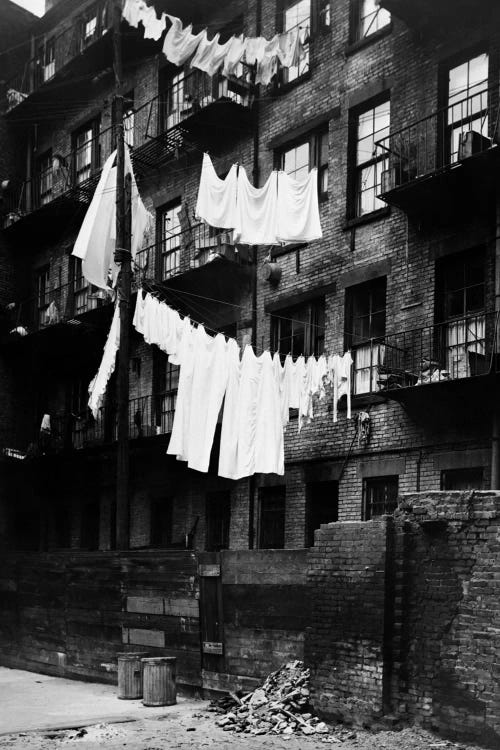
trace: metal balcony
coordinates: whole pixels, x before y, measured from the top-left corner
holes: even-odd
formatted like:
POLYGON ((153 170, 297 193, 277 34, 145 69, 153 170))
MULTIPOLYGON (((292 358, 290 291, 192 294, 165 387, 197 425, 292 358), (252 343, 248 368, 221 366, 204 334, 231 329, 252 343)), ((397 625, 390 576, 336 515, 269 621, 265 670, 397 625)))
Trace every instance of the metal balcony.
POLYGON ((217 230, 203 223, 195 223, 188 228, 168 236, 156 244, 139 251, 135 261, 138 278, 145 282, 156 282, 166 289, 208 296, 216 300, 233 301, 240 295, 242 286, 249 281, 252 270, 253 255, 250 246, 234 243, 232 230, 217 230), (209 288, 210 294, 206 295, 209 288))
POLYGON ((115 135, 113 126, 103 130, 97 135, 64 154, 53 153, 50 164, 42 170, 36 169, 30 179, 13 179, 13 185, 4 193, 2 207, 2 224, 4 229, 14 228, 22 218, 22 231, 29 231, 35 222, 40 227, 38 219, 44 218, 51 222, 54 217, 63 218, 66 213, 71 216, 77 216, 79 208, 84 213, 91 200, 98 182, 103 164, 114 149, 115 135))
MULTIPOLYGON (((85 10, 68 18, 63 28, 55 28, 52 34, 46 33, 42 39, 36 41, 38 48, 36 55, 26 62, 21 72, 6 83, 7 113, 25 108, 27 102, 38 92, 53 90, 53 84, 60 84, 65 78, 69 85, 75 77, 84 75, 92 70, 101 71, 112 64, 112 48, 110 31, 113 23, 113 0, 101 0, 91 5, 85 10)), ((62 93, 58 87, 58 97, 62 93)))
MULTIPOLYGON (((98 310, 105 314, 106 319, 109 319, 110 309, 114 295, 90 285, 83 279, 56 287, 50 288, 36 296, 11 306, 9 326, 9 339, 23 338, 28 334, 36 333, 48 329, 58 329, 69 326, 73 332, 74 328, 85 321, 86 314, 98 310)), ((93 318, 99 317, 94 314, 93 318)))
POLYGON ((399 332, 357 344, 352 347, 354 363, 353 378, 353 396, 376 395, 402 401, 427 393, 437 398, 436 388, 456 389, 461 386, 476 385, 482 392, 488 382, 500 373, 500 313, 478 312, 461 318, 399 332))
POLYGON ((466 212, 474 205, 479 208, 487 201, 488 193, 495 182, 500 152, 498 145, 498 119, 500 112, 497 90, 482 89, 467 97, 393 132, 376 143, 376 147, 387 154, 381 180, 380 198, 388 204, 398 207, 410 215, 418 218, 435 217, 446 217, 453 213, 466 212))
POLYGON ((410 29, 425 30, 437 35, 444 34, 454 27, 461 27, 465 28, 470 21, 481 21, 485 22, 492 18, 495 11, 494 4, 489 0, 378 0, 378 4, 397 18, 403 21, 410 29))
POLYGON ((147 171, 158 166, 184 149, 194 146, 202 150, 215 149, 231 140, 237 139, 251 124, 252 89, 250 83, 242 79, 226 78, 218 74, 212 77, 201 71, 195 70, 187 75, 181 74, 171 86, 135 111, 133 145, 134 162, 137 170, 147 171))

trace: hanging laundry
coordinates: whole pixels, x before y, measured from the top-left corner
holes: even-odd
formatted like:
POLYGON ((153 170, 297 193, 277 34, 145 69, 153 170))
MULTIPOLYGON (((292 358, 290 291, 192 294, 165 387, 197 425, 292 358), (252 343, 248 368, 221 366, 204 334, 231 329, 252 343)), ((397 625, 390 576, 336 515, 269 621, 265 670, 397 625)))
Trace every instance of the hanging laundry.
POLYGON ((211 41, 207 40, 207 33, 205 29, 195 53, 191 61, 190 66, 201 70, 212 76, 219 70, 223 63, 226 54, 229 48, 231 39, 224 44, 219 44, 220 33, 217 33, 211 41))
POLYGON ((226 358, 227 380, 226 392, 224 397, 223 414, 221 429, 218 474, 223 477, 231 478, 235 472, 237 456, 237 441, 239 417, 238 408, 238 399, 241 369, 240 356, 240 349, 235 339, 229 339, 226 348, 226 358))
POLYGON ((230 37, 224 60, 224 64, 222 72, 224 76, 237 75, 241 75, 241 62, 245 53, 246 43, 246 38, 242 35, 230 37))
POLYGON ((280 396, 278 386, 275 379, 272 359, 269 352, 265 352, 258 358, 261 369, 257 394, 256 424, 255 433, 255 456, 254 473, 274 473, 280 475, 284 475, 284 437, 280 404, 280 396))
POLYGON ((257 65, 255 83, 259 83, 265 85, 269 84, 273 76, 277 73, 278 65, 278 54, 280 49, 279 44, 279 35, 275 35, 271 40, 266 43, 262 60, 257 65))
POLYGON ((266 46, 268 42, 264 37, 258 36, 260 37, 249 37, 246 39, 245 52, 245 61, 250 65, 258 65, 263 61, 265 54, 266 46))
POLYGON ((113 165, 116 157, 115 150, 105 162, 99 181, 90 204, 83 221, 73 249, 72 254, 82 260, 82 272, 88 282, 100 288, 108 288, 108 272, 113 263, 115 210, 116 192, 116 169, 113 165))
POLYGON ((299 409, 300 405, 300 398, 306 371, 306 365, 305 358, 301 355, 296 359, 295 363, 291 362, 288 369, 289 375, 289 407, 295 409, 299 409))
POLYGON ((235 227, 237 223, 236 203, 237 197, 237 166, 233 165, 225 179, 220 179, 216 173, 209 155, 205 153, 203 159, 201 175, 195 212, 196 216, 212 226, 220 228, 231 229, 235 227))
POLYGON ((299 412, 298 431, 302 429, 303 425, 308 423, 314 418, 313 397, 318 395, 320 399, 325 398, 325 388, 323 380, 327 373, 327 363, 325 357, 322 355, 317 358, 313 356, 308 357, 302 382, 302 390, 299 397, 299 412))
POLYGON ((240 166, 238 175, 237 188, 237 222, 235 228, 234 241, 244 244, 276 244, 278 205, 278 172, 272 172, 262 188, 255 188, 249 181, 245 169, 240 166))
POLYGON ((165 37, 163 47, 163 52, 169 62, 177 66, 181 66, 193 55, 205 32, 200 32, 196 35, 192 35, 192 23, 184 28, 181 20, 168 14, 167 15, 172 24, 165 37))
POLYGON ((122 17, 133 27, 137 28, 147 6, 143 0, 126 0, 122 12, 122 17))
POLYGON ((147 7, 147 5, 140 14, 140 19, 144 27, 144 39, 152 39, 158 42, 166 28, 166 14, 162 12, 160 19, 158 19, 154 6, 147 7))
POLYGON ((337 423, 338 417, 338 402, 344 394, 347 398, 347 418, 351 419, 351 389, 352 371, 353 359, 349 350, 343 356, 337 355, 330 356, 328 359, 328 367, 333 385, 333 421, 337 423))
POLYGON ((286 32, 279 35, 278 44, 278 55, 280 63, 283 67, 296 67, 299 63, 304 54, 303 46, 301 42, 301 38, 298 27, 286 32))
POLYGON ((322 232, 319 214, 317 169, 313 168, 304 180, 295 180, 282 170, 278 174, 277 234, 279 242, 307 242, 322 238, 322 232))
POLYGON ((167 454, 175 455, 178 460, 188 461, 188 446, 194 369, 195 347, 195 332, 190 323, 189 318, 184 318, 185 324, 183 328, 183 334, 180 346, 178 362, 181 366, 180 370, 176 404, 171 435, 167 450, 167 454))
POLYGON ((89 398, 88 405, 95 419, 97 419, 99 410, 102 405, 108 382, 115 369, 116 357, 119 348, 120 332, 120 318, 119 305, 116 304, 110 330, 104 348, 103 357, 96 375, 89 385, 89 398))
POLYGON ((147 294, 143 297, 142 291, 140 288, 137 292, 136 304, 134 312, 133 321, 133 326, 138 333, 142 335, 144 334, 144 323, 145 305, 147 294))
POLYGON ((280 400, 280 410, 283 427, 287 425, 289 421, 289 383, 287 377, 287 370, 284 364, 282 365, 279 353, 277 351, 273 357, 274 376, 279 388, 280 400))
POLYGON ((202 326, 198 326, 195 333, 193 374, 188 435, 187 440, 187 453, 188 467, 204 473, 208 472, 210 456, 218 417, 225 394, 228 376, 226 352, 226 340, 222 334, 218 334, 214 337, 208 336, 202 326))

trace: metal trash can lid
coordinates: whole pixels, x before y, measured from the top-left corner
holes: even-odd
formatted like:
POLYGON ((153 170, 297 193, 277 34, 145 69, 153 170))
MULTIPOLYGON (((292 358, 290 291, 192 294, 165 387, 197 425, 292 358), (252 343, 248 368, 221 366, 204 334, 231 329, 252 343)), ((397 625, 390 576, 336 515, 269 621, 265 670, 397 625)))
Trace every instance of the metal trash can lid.
POLYGON ((177 661, 177 657, 162 656, 164 657, 156 657, 142 658, 141 660, 143 664, 152 664, 152 665, 160 663, 173 663, 177 661))
POLYGON ((149 652, 120 652, 116 654, 118 661, 127 661, 141 659, 141 660, 148 656, 149 656, 149 652))

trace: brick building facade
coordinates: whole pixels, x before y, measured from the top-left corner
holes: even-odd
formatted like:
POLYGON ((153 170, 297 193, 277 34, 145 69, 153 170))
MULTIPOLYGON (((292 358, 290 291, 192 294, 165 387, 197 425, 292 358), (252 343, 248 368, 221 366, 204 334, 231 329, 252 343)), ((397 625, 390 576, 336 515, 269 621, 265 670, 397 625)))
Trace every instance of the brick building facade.
MULTIPOLYGON (((462 2, 460 14, 447 2, 438 10, 402 0, 279 1, 168 4, 169 11, 212 31, 270 36, 298 24, 309 29, 308 55, 298 68, 280 72, 268 87, 254 86, 251 66, 237 79, 226 79, 168 65, 157 44, 123 23, 126 129, 141 193, 156 222, 136 263, 135 276, 192 319, 257 347, 297 354, 354 352, 352 421, 341 402, 338 423, 332 421, 332 392, 315 404, 315 419, 299 433, 295 416, 285 432, 286 476, 258 476, 237 483, 193 472, 166 455, 178 374, 161 354, 132 334, 130 369, 131 491, 130 548, 194 546, 195 550, 308 547, 321 522, 366 520, 393 510, 399 492, 489 488, 498 486, 497 414, 494 393, 497 359, 499 274, 497 168, 499 45, 491 3, 462 2), (275 166, 294 172, 317 165, 323 239, 302 246, 237 248, 228 233, 215 232, 196 222, 194 212, 202 154, 207 149, 221 175, 237 160, 260 186, 275 166), (366 412, 364 428, 356 415, 366 412)), ((31 50, 6 85, 2 126, 14 163, 1 166, 10 182, 2 197, 1 263, 12 283, 0 286, 3 330, 0 357, 4 409, 0 423, 3 470, 0 500, 0 537, 11 550, 114 549, 116 438, 113 382, 99 420, 89 420, 85 391, 98 366, 112 310, 111 298, 89 287, 70 252, 103 163, 114 147, 111 3, 73 4, 62 0, 32 25, 31 50), (38 437, 42 414, 52 415, 51 445, 40 448, 38 437)))

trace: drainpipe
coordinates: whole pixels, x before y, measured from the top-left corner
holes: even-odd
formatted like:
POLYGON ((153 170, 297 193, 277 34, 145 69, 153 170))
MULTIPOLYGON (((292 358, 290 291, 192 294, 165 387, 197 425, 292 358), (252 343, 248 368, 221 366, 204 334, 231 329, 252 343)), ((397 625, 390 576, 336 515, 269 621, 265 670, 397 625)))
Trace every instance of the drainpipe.
MULTIPOLYGON (((493 359, 492 359, 494 371, 496 370, 496 358, 500 350, 499 342, 500 336, 499 330, 500 306, 500 188, 497 188, 496 195, 496 221, 495 246, 495 335, 493 346, 493 359)), ((500 409, 498 405, 497 399, 493 398, 492 409, 492 432, 491 455, 491 490, 500 490, 500 409)))
MULTIPOLYGON (((253 104, 253 131, 254 135, 253 142, 253 178, 254 186, 258 186, 259 180, 259 140, 260 136, 259 127, 259 102, 257 97, 253 104)), ((258 248, 254 246, 253 251, 252 297, 252 345, 255 352, 257 345, 257 278, 258 248)), ((253 549, 255 545, 254 534, 255 512, 255 498, 257 489, 256 484, 255 475, 252 475, 249 480, 248 545, 249 549, 253 549)), ((262 0, 257 0, 256 7, 256 36, 260 36, 262 25, 262 0)))

